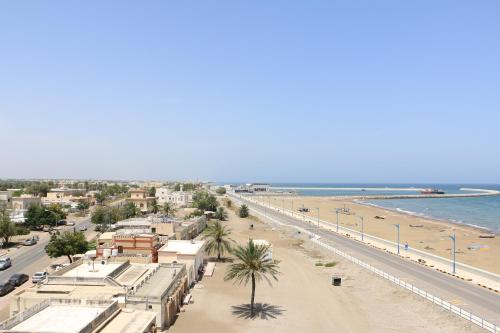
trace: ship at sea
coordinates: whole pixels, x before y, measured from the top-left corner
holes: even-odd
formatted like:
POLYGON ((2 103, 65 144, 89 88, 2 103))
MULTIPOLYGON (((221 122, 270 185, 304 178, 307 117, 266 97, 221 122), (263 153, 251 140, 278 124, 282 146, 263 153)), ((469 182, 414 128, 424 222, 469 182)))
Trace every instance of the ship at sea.
POLYGON ((423 189, 420 193, 425 195, 434 194, 445 194, 445 192, 444 191, 439 189, 427 188, 428 189, 423 189))

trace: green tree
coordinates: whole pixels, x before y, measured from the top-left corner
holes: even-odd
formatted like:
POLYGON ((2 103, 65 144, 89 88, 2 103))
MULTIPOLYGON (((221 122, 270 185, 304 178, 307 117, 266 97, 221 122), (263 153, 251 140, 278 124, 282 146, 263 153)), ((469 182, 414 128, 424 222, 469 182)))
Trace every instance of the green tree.
POLYGON ((159 206, 156 199, 154 199, 151 204, 150 209, 153 214, 154 214, 158 213, 159 209, 159 206))
POLYGON ((138 215, 137 209, 134 203, 130 202, 128 202, 121 208, 122 214, 124 219, 126 219, 134 217, 138 215))
POLYGON ((217 211, 214 216, 217 219, 221 221, 223 221, 227 220, 228 215, 224 209, 223 207, 218 207, 217 211))
POLYGON ((207 211, 216 211, 219 204, 217 200, 214 195, 210 194, 205 191, 197 191, 193 196, 193 206, 204 212, 207 211))
POLYGON ((220 262, 222 256, 226 251, 229 252, 231 251, 231 242, 235 242, 230 238, 231 231, 219 221, 210 222, 204 231, 202 235, 202 239, 207 240, 206 246, 206 250, 208 254, 217 254, 217 258, 220 262))
POLYGON ((73 261, 72 256, 79 254, 84 253, 88 251, 90 246, 89 242, 85 239, 85 235, 80 232, 72 233, 74 232, 66 232, 60 235, 53 235, 48 243, 45 248, 46 253, 49 257, 54 258, 62 256, 67 256, 71 264, 73 261))
POLYGON ((97 207, 94 211, 91 216, 91 222, 96 225, 96 230, 103 231, 108 230, 110 225, 118 221, 123 219, 122 210, 117 207, 97 207))
POLYGON ((247 206, 243 204, 240 208, 238 214, 240 218, 245 218, 249 216, 249 210, 247 206))
POLYGON ((219 195, 223 195, 226 194, 226 188, 222 187, 220 187, 216 189, 216 193, 219 195))
POLYGON ((252 289, 251 294, 251 316, 254 317, 254 307, 256 282, 258 282, 264 279, 271 285, 271 278, 278 281, 277 276, 279 273, 279 262, 281 261, 271 259, 268 255, 270 249, 270 245, 255 245, 251 239, 250 239, 246 246, 237 246, 233 251, 233 253, 239 261, 230 265, 224 279, 227 281, 232 279, 235 283, 247 285, 250 280, 252 289))
POLYGON ((162 210, 166 216, 175 216, 175 214, 177 210, 174 205, 173 203, 169 202, 165 202, 163 206, 162 205, 162 210))
POLYGON ((98 205, 102 205, 106 199, 107 197, 107 195, 102 191, 94 194, 94 199, 95 197, 96 202, 98 205))
POLYGON ((81 212, 86 211, 90 206, 88 202, 84 201, 80 201, 77 206, 77 209, 81 212))
POLYGON ((3 245, 9 245, 11 237, 18 235, 24 235, 29 233, 28 229, 21 227, 12 222, 10 218, 9 214, 5 208, 0 209, 0 237, 3 241, 3 245))
POLYGON ((47 210, 52 213, 55 214, 56 218, 56 222, 57 222, 62 219, 64 219, 67 217, 67 213, 64 211, 62 206, 58 204, 52 204, 48 206, 47 210))
POLYGON ((59 215, 58 212, 60 212, 60 207, 52 207, 53 211, 45 208, 45 207, 38 205, 31 205, 25 214, 25 225, 29 228, 33 229, 37 229, 45 225, 55 226, 60 219, 64 218, 65 214, 59 215))
POLYGON ((148 192, 148 196, 151 197, 155 197, 156 195, 156 189, 153 185, 153 187, 149 188, 148 192))

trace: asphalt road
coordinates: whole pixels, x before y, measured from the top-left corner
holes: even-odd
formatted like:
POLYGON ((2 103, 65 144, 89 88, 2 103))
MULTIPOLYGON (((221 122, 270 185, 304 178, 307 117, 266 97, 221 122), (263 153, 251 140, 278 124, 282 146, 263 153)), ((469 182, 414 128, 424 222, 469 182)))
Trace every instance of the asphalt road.
POLYGON ((298 226, 311 231, 319 235, 322 241, 326 241, 335 247, 375 267, 414 285, 419 288, 445 300, 493 323, 500 326, 500 295, 470 283, 426 267, 374 248, 362 243, 323 229, 315 227, 296 218, 284 215, 272 209, 268 209, 244 199, 232 198, 242 201, 252 210, 257 211, 283 223, 298 226))

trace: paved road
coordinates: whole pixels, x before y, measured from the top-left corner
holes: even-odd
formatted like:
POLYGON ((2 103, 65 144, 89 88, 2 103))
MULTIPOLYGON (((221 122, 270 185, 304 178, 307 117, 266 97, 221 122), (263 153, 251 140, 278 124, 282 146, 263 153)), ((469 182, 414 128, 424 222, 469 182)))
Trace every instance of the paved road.
POLYGON ((242 201, 252 210, 257 211, 283 223, 298 226, 312 231, 320 236, 323 241, 327 241, 333 246, 375 267, 395 276, 453 304, 458 306, 495 324, 500 326, 500 295, 494 293, 465 281, 449 276, 427 267, 422 266, 348 238, 323 229, 315 227, 296 218, 284 215, 274 210, 265 208, 247 200, 233 197, 233 199, 242 201))

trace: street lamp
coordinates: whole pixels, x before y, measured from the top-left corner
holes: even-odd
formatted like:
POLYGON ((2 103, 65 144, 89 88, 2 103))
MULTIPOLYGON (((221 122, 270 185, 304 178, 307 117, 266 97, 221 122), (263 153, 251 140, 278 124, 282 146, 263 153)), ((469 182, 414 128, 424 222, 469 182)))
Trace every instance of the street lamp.
POLYGON ((282 198, 283 213, 284 215, 285 213, 285 200, 286 199, 282 198))
POLYGON ((359 220, 360 218, 361 224, 361 236, 363 242, 364 240, 364 220, 363 216, 358 216, 359 220))
POLYGON ((400 224, 396 224, 394 225, 397 229, 397 252, 399 256, 400 253, 400 224))
POLYGON ((291 199, 291 212, 293 218, 294 212, 293 203, 293 199, 291 199))
POLYGON ((319 207, 315 209, 317 209, 317 217, 318 229, 320 226, 320 218, 319 213, 320 209, 319 207))
POLYGON ((450 238, 453 242, 453 274, 457 273, 456 272, 456 234, 453 234, 453 236, 449 236, 450 238))
POLYGON ((335 210, 336 214, 336 231, 338 234, 339 230, 339 215, 340 209, 338 208, 335 210))

